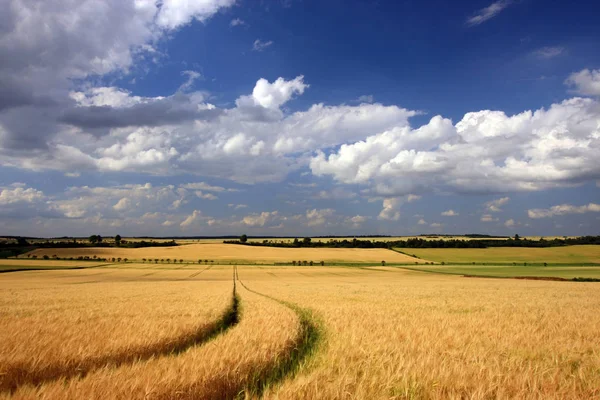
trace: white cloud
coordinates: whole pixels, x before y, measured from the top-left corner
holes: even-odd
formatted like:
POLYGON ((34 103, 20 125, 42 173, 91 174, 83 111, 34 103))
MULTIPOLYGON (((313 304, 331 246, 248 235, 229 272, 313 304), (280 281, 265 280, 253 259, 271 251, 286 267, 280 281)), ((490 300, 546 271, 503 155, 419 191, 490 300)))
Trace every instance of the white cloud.
POLYGON ((430 224, 430 227, 435 228, 439 228, 443 227, 443 224, 439 223, 434 223, 430 224))
POLYGON ((501 212, 502 210, 500 207, 504 205, 509 202, 510 198, 508 197, 503 197, 498 199, 490 201, 485 203, 485 206, 489 212, 501 212))
POLYGON ((514 227, 516 224, 514 220, 513 219, 509 219, 505 221, 504 225, 509 228, 512 227, 514 227))
POLYGON ((314 226, 320 226, 326 224, 328 219, 334 215, 335 210, 329 208, 327 209, 314 209, 306 211, 306 215, 307 225, 311 227, 314 226))
POLYGON ((586 96, 600 96, 600 69, 596 70, 583 69, 583 70, 571 74, 565 82, 569 86, 570 86, 575 93, 586 96))
POLYGON ((273 211, 271 212, 263 212, 259 214, 252 214, 247 216, 243 218, 242 223, 247 226, 254 227, 263 227, 271 223, 278 218, 278 211, 273 211))
POLYGON ((241 209, 246 208, 249 206, 245 204, 235 204, 231 203, 227 205, 229 206, 227 207, 234 208, 234 210, 238 210, 241 209))
MULTIPOLYGON (((174 29, 189 23, 194 19, 203 22, 212 16, 222 8, 226 8, 235 4, 235 0, 203 0, 199 1, 179 0, 163 0, 159 3, 162 3, 155 21, 160 27, 168 29, 174 29)), ((152 3, 149 1, 138 1, 138 3, 152 3)))
POLYGON ((303 76, 299 76, 292 80, 288 81, 280 77, 272 83, 262 78, 257 81, 252 93, 252 98, 256 104, 269 109, 277 109, 291 99, 294 94, 303 94, 304 90, 310 86, 303 82, 303 76))
POLYGON ((388 196, 435 190, 458 192, 484 192, 499 193, 511 191, 535 191, 585 182, 600 174, 600 159, 596 156, 600 143, 600 103, 592 99, 574 98, 534 112, 528 111, 509 117, 502 112, 486 110, 467 114, 454 127, 449 120, 436 116, 428 124, 414 130, 407 126, 381 132, 351 144, 346 144, 328 154, 318 150, 310 162, 311 171, 317 176, 330 175, 341 183, 370 185, 376 193, 388 196))
POLYGON ((189 90, 194 85, 195 81, 201 78, 202 76, 199 72, 191 70, 186 70, 181 73, 183 76, 187 76, 187 80, 179 87, 178 91, 184 92, 189 90))
POLYGON ((467 19, 467 25, 473 26, 481 24, 494 17, 506 8, 512 4, 512 0, 499 0, 482 9, 478 11, 474 15, 467 19))
POLYGON ((420 220, 419 218, 418 225, 426 225, 427 223, 422 217, 420 220))
POLYGON ((446 211, 445 211, 440 214, 443 216, 457 216, 460 214, 456 212, 455 211, 451 209, 446 211))
POLYGON ((179 224, 183 228, 185 228, 195 224, 200 221, 202 212, 198 210, 194 210, 191 215, 190 215, 183 221, 179 224))
POLYGON ((381 220, 386 220, 397 221, 400 217, 400 213, 397 209, 403 204, 403 199, 399 198, 389 198, 383 200, 382 210, 379 214, 378 218, 381 220))
POLYGON ((534 51, 533 53, 535 56, 540 58, 547 59, 553 58, 561 55, 564 54, 565 49, 563 47, 555 46, 553 47, 543 47, 534 51))
POLYGON ((195 195, 199 198, 209 200, 217 200, 218 198, 217 196, 211 193, 204 193, 201 191, 195 191, 195 195))
POLYGON ((600 212, 600 204, 590 203, 589 204, 580 206, 576 206, 568 204, 557 205, 546 209, 529 209, 528 214, 529 218, 535 219, 546 218, 551 218, 555 216, 560 216, 570 214, 581 214, 589 212, 600 212))
POLYGON ((357 228, 361 227, 363 223, 367 221, 370 218, 366 216, 357 215, 355 216, 346 218, 346 221, 351 224, 353 228, 357 228))
POLYGON ((8 205, 18 203, 32 203, 46 199, 43 192, 32 188, 25 188, 19 185, 13 189, 5 188, 1 189, 0 194, 0 205, 8 205))
POLYGON ((117 211, 122 211, 126 210, 131 207, 131 202, 129 198, 123 197, 113 206, 113 209, 117 211))
POLYGON ((264 50, 273 44, 273 41, 269 40, 270 41, 261 41, 260 39, 256 39, 253 44, 253 50, 256 51, 260 52, 264 50))
POLYGON ((243 20, 239 18, 235 18, 230 21, 230 26, 233 26, 231 27, 246 25, 246 22, 243 20))

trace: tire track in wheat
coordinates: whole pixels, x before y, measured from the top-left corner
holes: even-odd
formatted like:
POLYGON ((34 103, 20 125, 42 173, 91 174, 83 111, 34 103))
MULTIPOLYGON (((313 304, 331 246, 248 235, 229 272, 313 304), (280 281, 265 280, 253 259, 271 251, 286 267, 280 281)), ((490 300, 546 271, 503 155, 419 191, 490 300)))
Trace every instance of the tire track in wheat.
POLYGON ((116 367, 141 361, 156 357, 178 354, 193 346, 199 346, 239 323, 239 299, 236 294, 234 285, 234 291, 230 305, 226 308, 219 319, 201 325, 192 331, 174 338, 167 338, 149 345, 131 348, 124 351, 87 358, 68 365, 59 364, 51 365, 39 370, 33 370, 27 365, 22 363, 0 366, 0 392, 13 392, 22 385, 29 385, 38 386, 44 383, 61 379, 83 378, 92 371, 107 366, 116 367))
POLYGON ((299 328, 295 339, 292 345, 287 348, 287 353, 278 357, 275 363, 254 377, 244 388, 237 397, 261 397, 265 390, 271 386, 279 384, 284 380, 293 377, 305 361, 314 355, 323 340, 324 334, 323 325, 312 312, 311 310, 303 308, 293 303, 285 301, 251 289, 242 282, 239 278, 237 266, 234 266, 234 277, 246 290, 272 300, 289 308, 298 316, 299 322, 299 328))

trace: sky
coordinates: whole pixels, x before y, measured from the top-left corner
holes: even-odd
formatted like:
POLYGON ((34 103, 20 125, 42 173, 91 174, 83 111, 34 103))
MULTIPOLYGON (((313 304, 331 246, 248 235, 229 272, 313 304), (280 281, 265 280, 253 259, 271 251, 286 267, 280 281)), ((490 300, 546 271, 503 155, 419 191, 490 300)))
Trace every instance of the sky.
POLYGON ((268 236, 458 234, 475 233, 498 235, 600 235, 600 3, 552 0, 446 1, 325 0, 4 0, 0 21, 0 234, 49 237, 98 235, 157 236, 263 235, 268 236))

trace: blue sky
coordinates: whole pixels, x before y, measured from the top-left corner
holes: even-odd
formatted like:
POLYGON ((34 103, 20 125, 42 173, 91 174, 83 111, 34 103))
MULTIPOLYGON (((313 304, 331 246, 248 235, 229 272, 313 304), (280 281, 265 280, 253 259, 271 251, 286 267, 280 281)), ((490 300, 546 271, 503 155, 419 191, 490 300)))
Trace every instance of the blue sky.
POLYGON ((10 0, 0 22, 0 118, 0 234, 53 236, 70 235, 211 235, 234 234, 278 235, 472 233, 539 235, 599 234, 600 216, 600 27, 597 22, 600 6, 562 1, 511 0, 462 2, 326 1, 163 0, 105 1, 50 0, 42 2, 10 0))

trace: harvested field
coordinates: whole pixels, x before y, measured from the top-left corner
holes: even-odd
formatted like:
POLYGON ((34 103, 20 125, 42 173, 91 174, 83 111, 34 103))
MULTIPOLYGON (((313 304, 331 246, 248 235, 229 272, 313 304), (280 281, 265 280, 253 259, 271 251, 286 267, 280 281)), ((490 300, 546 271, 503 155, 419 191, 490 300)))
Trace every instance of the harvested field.
POLYGON ((600 263, 600 246, 596 245, 575 245, 569 246, 542 248, 508 247, 502 247, 479 249, 431 248, 418 249, 408 248, 401 248, 397 250, 407 254, 414 255, 425 260, 431 260, 437 262, 445 262, 446 264, 459 263, 520 263, 526 262, 531 263, 552 263, 573 264, 600 263))
POLYGON ((82 248, 38 249, 26 254, 39 256, 56 254, 61 258, 84 256, 108 258, 126 258, 130 260, 155 259, 182 259, 186 261, 196 262, 200 259, 205 259, 229 263, 263 263, 288 262, 304 260, 317 262, 322 261, 333 263, 379 263, 383 260, 390 263, 415 263, 413 258, 399 253, 384 249, 352 249, 330 248, 292 248, 258 247, 229 244, 192 244, 172 247, 154 247, 133 249, 125 248, 82 248))

